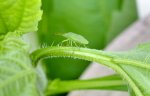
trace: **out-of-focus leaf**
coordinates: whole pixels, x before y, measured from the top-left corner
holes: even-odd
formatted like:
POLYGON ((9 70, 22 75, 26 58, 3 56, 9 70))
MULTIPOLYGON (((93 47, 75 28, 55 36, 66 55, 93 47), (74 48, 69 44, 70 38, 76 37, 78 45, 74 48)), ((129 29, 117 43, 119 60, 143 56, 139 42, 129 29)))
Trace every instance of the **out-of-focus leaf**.
POLYGON ((29 0, 31 1, 25 0, 0 0, 0 35, 6 34, 8 32, 12 32, 17 31, 21 33, 25 33, 30 32, 37 31, 37 28, 38 22, 41 18, 42 12, 40 9, 41 5, 41 0, 29 0))
POLYGON ((108 29, 108 34, 106 36, 107 40, 107 44, 108 43, 116 36, 125 28, 130 25, 131 25, 132 21, 133 23, 134 21, 137 17, 136 13, 137 14, 136 6, 135 1, 136 0, 119 0, 120 2, 120 10, 118 10, 114 11, 112 15, 112 19, 110 23, 110 25, 108 29))
POLYGON ((20 36, 13 33, 8 33, 5 37, 3 41, 0 41, 0 78, 0 96, 43 96, 39 94, 41 90, 38 90, 37 83, 36 71, 35 70, 32 66, 28 51, 29 47, 20 37, 20 36))
MULTIPOLYGON (((137 16, 135 4, 135 0, 42 0, 43 6, 43 10, 44 12, 42 22, 41 20, 38 33, 40 40, 41 44, 45 43, 45 42, 49 45, 51 45, 54 41, 54 45, 58 44, 63 39, 59 36, 55 34, 57 34, 69 32, 74 32, 78 34, 85 36, 89 42, 89 43, 88 47, 97 49, 101 49, 105 47, 107 44, 109 42, 119 33, 126 27, 130 24, 135 20, 136 20, 137 16)), ((89 62, 84 61, 80 60, 74 60, 59 58, 61 59, 44 60, 44 62, 48 68, 47 72, 50 79, 51 78, 55 78, 59 77, 63 79, 70 79, 77 78, 80 74, 86 67, 89 62)))

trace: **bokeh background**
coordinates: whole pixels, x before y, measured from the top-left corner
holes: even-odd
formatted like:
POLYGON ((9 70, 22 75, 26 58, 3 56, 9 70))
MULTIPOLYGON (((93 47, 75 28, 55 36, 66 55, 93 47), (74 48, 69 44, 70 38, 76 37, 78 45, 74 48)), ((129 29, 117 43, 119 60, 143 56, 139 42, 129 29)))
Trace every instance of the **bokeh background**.
MULTIPOLYGON (((97 49, 103 49, 116 37, 134 22, 138 19, 137 10, 137 5, 135 0, 42 0, 43 6, 42 5, 43 12, 43 16, 41 22, 40 20, 38 35, 39 41, 41 46, 50 46, 53 42, 55 46, 56 45, 61 42, 64 38, 56 34, 60 34, 68 32, 72 32, 83 35, 90 43, 86 47, 97 49)), ((52 80, 58 78, 62 79, 63 80, 67 80, 78 79, 83 71, 87 68, 90 63, 90 62, 79 60, 59 58, 55 58, 51 59, 47 59, 42 61, 45 70, 47 74, 48 79, 52 80)), ((62 94, 59 96, 63 96, 67 94, 62 94)))

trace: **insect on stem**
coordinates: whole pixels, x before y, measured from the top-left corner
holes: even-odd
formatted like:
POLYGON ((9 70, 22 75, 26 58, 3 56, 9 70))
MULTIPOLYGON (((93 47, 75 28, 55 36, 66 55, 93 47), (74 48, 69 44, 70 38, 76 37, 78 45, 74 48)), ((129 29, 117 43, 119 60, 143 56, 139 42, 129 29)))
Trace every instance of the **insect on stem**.
POLYGON ((85 46, 89 43, 87 39, 86 39, 82 36, 78 34, 71 32, 67 32, 69 33, 65 33, 61 35, 67 39, 65 41, 64 39, 61 43, 61 45, 59 44, 61 46, 64 46, 65 43, 67 43, 66 46, 74 46, 79 47, 80 46, 87 47, 85 46))

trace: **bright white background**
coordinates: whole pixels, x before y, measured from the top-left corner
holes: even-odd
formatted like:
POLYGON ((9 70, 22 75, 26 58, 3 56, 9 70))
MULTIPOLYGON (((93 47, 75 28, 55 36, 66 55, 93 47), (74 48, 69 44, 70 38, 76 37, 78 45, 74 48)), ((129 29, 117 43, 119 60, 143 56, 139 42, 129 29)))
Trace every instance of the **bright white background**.
POLYGON ((149 14, 150 14, 150 0, 137 0, 137 5, 138 9, 139 17, 142 18, 149 14))

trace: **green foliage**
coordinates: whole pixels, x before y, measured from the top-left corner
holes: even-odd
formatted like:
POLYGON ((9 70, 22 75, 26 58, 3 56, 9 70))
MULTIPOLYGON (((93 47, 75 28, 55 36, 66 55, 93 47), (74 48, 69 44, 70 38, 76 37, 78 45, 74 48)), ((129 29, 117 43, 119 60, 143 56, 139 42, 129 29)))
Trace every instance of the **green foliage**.
POLYGON ((37 96, 41 96, 38 90, 37 83, 36 74, 35 70, 32 66, 28 51, 29 47, 27 44, 22 41, 19 35, 9 32, 5 37, 3 41, 0 42, 0 78, 0 96, 37 96))
MULTIPOLYGON (((106 40, 107 43, 111 42, 113 38, 126 28, 127 26, 131 25, 133 21, 137 19, 137 13, 136 4, 136 0, 117 0, 118 7, 116 8, 119 9, 115 11, 112 13, 113 14, 108 16, 112 16, 110 20, 109 18, 109 20, 106 18, 108 18, 107 14, 109 14, 109 11, 107 11, 111 9, 111 8, 109 9, 105 7, 105 8, 102 9, 106 11, 102 11, 105 12, 101 14, 105 14, 103 16, 107 21, 108 20, 107 22, 108 25, 109 23, 109 26, 106 32, 107 32, 105 36, 106 40)), ((103 0, 101 1, 107 2, 106 4, 110 1, 112 2, 110 4, 114 2, 114 0, 103 0)))
POLYGON ((12 32, 17 31, 21 33, 23 33, 32 32, 37 30, 38 21, 41 19, 42 11, 40 10, 41 2, 40 0, 30 0, 30 2, 27 0, 0 0, 0 35, 6 34, 8 32, 12 32))
POLYGON ((28 49, 29 51, 29 45, 25 43, 22 39, 22 37, 23 33, 32 32, 37 30, 38 21, 40 20, 42 11, 40 10, 41 2, 40 0, 30 0, 30 2, 27 0, 0 0, 0 33, 1 37, 0 46, 0 96, 42 96, 43 94, 39 88, 39 83, 42 83, 37 80, 38 76, 36 71, 33 67, 30 59, 28 49))
MULTIPOLYGON (((126 90, 126 83, 128 83, 131 96, 150 96, 150 92, 149 90, 150 86, 149 82, 150 78, 150 64, 149 66, 150 60, 150 44, 144 44, 139 46, 133 50, 125 52, 109 52, 101 51, 94 49, 75 47, 54 47, 56 46, 36 50, 30 54, 28 51, 29 49, 29 45, 23 41, 22 37, 22 33, 26 33, 32 31, 37 31, 37 24, 40 19, 41 15, 40 4, 41 6, 40 0, 30 0, 30 2, 26 0, 0 0, 0 13, 1 11, 0 20, 3 22, 0 22, 0 63, 0 96, 42 96, 46 96, 50 94, 55 94, 74 90, 85 89, 98 89, 121 90, 126 90), (33 65, 37 65, 39 60, 46 57, 50 58, 55 57, 67 57, 76 59, 76 58, 84 60, 92 61, 100 63, 105 65, 111 68, 117 72, 125 81, 122 81, 122 79, 116 75, 112 76, 105 77, 98 79, 84 80, 66 81, 56 80, 52 81, 47 85, 47 89, 45 91, 45 87, 41 87, 45 84, 43 83, 40 74, 33 65)), ((90 4, 93 1, 89 1, 90 4)), ((67 10, 71 10, 68 7, 67 10)), ((68 18, 70 17, 65 16, 68 18)), ((72 1, 67 1, 70 2, 72 1)))
MULTIPOLYGON (((55 41, 54 45, 58 44, 58 43, 63 39, 55 34, 62 34, 68 32, 75 32, 75 33, 83 35, 90 43, 88 45, 89 48, 100 49, 104 48, 111 40, 121 32, 130 24, 137 19, 136 5, 135 0, 42 0, 43 18, 39 25, 38 36, 39 34, 39 40, 41 44, 45 43, 50 46, 55 41)), ((54 59, 44 60, 44 64, 49 68, 47 71, 49 78, 53 78, 72 79, 77 78, 86 67, 89 63, 90 62, 79 60, 68 59, 60 58, 56 58, 54 59), (60 70, 56 72, 55 70, 60 70), (66 75, 61 75, 64 74, 66 75)))
POLYGON ((62 57, 60 56, 66 57, 77 58, 92 61, 100 63, 105 65, 113 69, 118 73, 127 81, 129 85, 132 89, 135 94, 135 96, 150 96, 149 86, 150 88, 149 82, 150 78, 149 74, 150 70, 150 64, 149 66, 150 60, 149 56, 150 49, 149 51, 150 46, 149 42, 148 44, 141 45, 139 46, 135 49, 130 51, 124 52, 106 52, 93 49, 84 48, 68 47, 52 47, 36 50, 38 51, 33 52, 33 53, 31 56, 34 61, 36 61, 40 59, 48 56, 51 57, 62 57))

